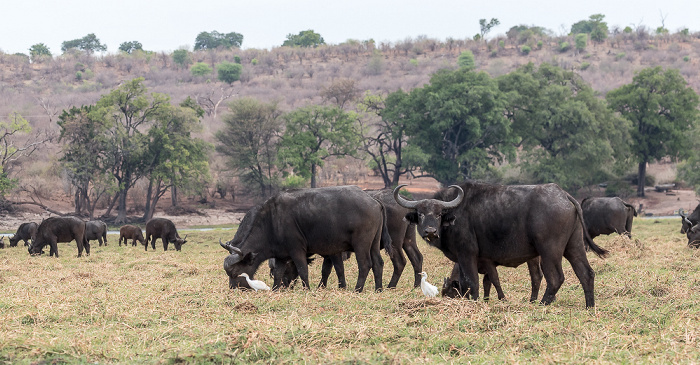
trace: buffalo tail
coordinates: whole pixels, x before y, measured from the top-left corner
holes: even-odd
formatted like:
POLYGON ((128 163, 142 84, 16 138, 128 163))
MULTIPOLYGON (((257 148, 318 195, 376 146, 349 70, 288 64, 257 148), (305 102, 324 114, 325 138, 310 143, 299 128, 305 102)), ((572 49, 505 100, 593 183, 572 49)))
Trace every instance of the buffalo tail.
POLYGON ((569 200, 575 206, 579 220, 583 233, 585 245, 597 255, 602 258, 606 257, 609 251, 597 245, 590 236, 586 227, 581 207, 577 200, 573 198, 570 194, 566 193, 569 200))

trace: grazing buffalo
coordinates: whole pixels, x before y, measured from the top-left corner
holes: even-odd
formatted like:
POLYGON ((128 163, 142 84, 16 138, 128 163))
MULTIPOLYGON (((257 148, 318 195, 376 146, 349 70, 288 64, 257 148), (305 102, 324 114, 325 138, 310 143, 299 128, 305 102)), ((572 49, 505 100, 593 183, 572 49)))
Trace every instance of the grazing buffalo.
MULTIPOLYGON (((484 300, 488 300, 490 295, 491 283, 497 290, 498 299, 501 300, 505 298, 495 266, 487 262, 480 260, 478 264, 478 270, 479 274, 483 274, 484 300)), ((454 298, 459 297, 461 291, 459 264, 455 262, 450 277, 444 279, 442 290, 442 296, 454 298)), ((535 258, 527 261, 528 268, 531 279, 531 293, 530 302, 536 302, 543 275, 540 266, 540 257, 535 258)))
POLYGON ((16 247, 21 239, 24 241, 24 246, 29 246, 28 241, 33 238, 36 234, 38 228, 38 224, 34 222, 29 222, 25 223, 22 223, 19 227, 14 235, 9 239, 9 247, 16 247))
POLYGON ((107 245, 107 224, 99 220, 94 220, 86 222, 86 237, 88 241, 93 240, 98 240, 99 246, 103 246, 103 241, 105 246, 107 245))
MULTIPOLYGON (((270 275, 273 279, 273 290, 283 287, 290 287, 298 276, 298 272, 294 263, 291 259, 287 260, 277 260, 273 258, 268 261, 270 269, 270 275)), ((351 256, 351 252, 344 252, 340 254, 325 256, 323 257, 322 272, 322 277, 318 287, 323 288, 327 287, 327 281, 333 268, 335 267, 338 280, 338 287, 343 290, 347 285, 345 278, 343 261, 348 260, 351 256)), ((315 258, 309 257, 308 264, 312 263, 315 258)))
POLYGON ((691 214, 686 216, 681 212, 678 213, 682 218, 682 227, 680 233, 684 234, 688 232, 689 229, 700 222, 700 205, 699 203, 691 214))
POLYGON ((125 246, 127 246, 127 242, 130 238, 132 241, 132 246, 136 246, 137 241, 145 245, 145 240, 143 236, 141 228, 131 225, 125 225, 120 228, 119 246, 121 246, 123 241, 125 246))
POLYGON ((85 249, 86 255, 90 255, 90 245, 85 233, 86 229, 86 225, 84 221, 75 217, 52 217, 44 220, 38 227, 36 235, 28 249, 29 253, 33 255, 42 254, 44 246, 50 245, 50 256, 54 255, 58 257, 57 243, 64 242, 76 241, 78 250, 78 257, 82 256, 83 248, 85 249))
POLYGON ((691 227, 691 228, 687 230, 686 234, 688 239, 688 246, 694 248, 700 248, 700 224, 696 224, 691 227))
POLYGON ((548 285, 541 302, 546 305, 555 300, 556 294, 563 282, 562 257, 567 258, 583 287, 585 295, 586 307, 594 307, 594 273, 586 257, 585 244, 599 256, 604 256, 608 252, 595 244, 585 230, 582 211, 578 202, 556 184, 509 186, 464 182, 460 186, 454 185, 435 194, 434 199, 408 201, 399 195, 400 186, 393 191, 398 204, 412 210, 406 218, 417 224, 417 231, 430 245, 440 249, 451 261, 459 263, 461 296, 470 295, 472 299, 478 299, 478 265, 482 263, 492 269, 499 265, 514 267, 540 256, 543 275, 548 285))
POLYGON ((635 208, 618 197, 592 197, 584 199, 581 203, 581 207, 587 230, 592 239, 600 235, 607 235, 613 233, 624 234, 631 238, 631 232, 633 220, 637 213, 635 208))
POLYGON ((167 251, 170 241, 174 244, 177 251, 181 251, 181 246, 186 243, 187 234, 184 238, 180 237, 173 222, 164 218, 153 218, 146 223, 146 240, 144 244, 146 251, 150 240, 152 248, 155 251, 155 243, 156 239, 161 238, 163 245, 164 251, 167 251))
MULTIPOLYGON (((383 204, 386 212, 388 232, 391 238, 392 248, 390 257, 394 269, 392 277, 387 287, 395 288, 406 265, 406 258, 403 252, 407 255, 414 269, 414 287, 420 286, 423 257, 417 246, 415 224, 408 222, 404 217, 411 211, 397 204, 390 189, 366 191, 369 195, 383 204)), ((322 276, 319 287, 327 287, 327 280, 332 269, 336 269, 340 289, 345 287, 344 269, 342 261, 347 260, 350 256, 344 253, 341 261, 333 256, 324 257, 322 269, 322 276)), ((286 269, 280 268, 277 272, 287 274, 282 280, 282 284, 293 281, 297 275, 292 262, 285 263, 286 269)))
POLYGON ((0 249, 4 249, 5 248, 4 237, 5 236, 1 236, 0 239, 0 249))
POLYGON ((358 265, 358 279, 354 290, 362 292, 370 267, 374 273, 375 289, 381 291, 382 281, 383 260, 380 253, 380 243, 389 248, 391 240, 386 225, 386 217, 382 204, 368 195, 356 186, 341 186, 312 189, 301 189, 279 193, 246 213, 233 239, 226 243, 220 243, 230 254, 224 261, 224 268, 229 278, 229 287, 235 286, 235 278, 242 273, 253 275, 262 262, 271 258, 284 261, 292 260, 305 288, 309 288, 308 275, 308 255, 317 254, 324 256, 337 255, 348 250, 355 253, 358 265))

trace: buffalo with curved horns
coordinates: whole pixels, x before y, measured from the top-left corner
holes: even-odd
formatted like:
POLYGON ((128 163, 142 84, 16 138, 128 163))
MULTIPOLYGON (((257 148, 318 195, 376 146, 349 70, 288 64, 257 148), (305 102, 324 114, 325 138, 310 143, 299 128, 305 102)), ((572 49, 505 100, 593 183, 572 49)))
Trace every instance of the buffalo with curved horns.
POLYGON ((358 265, 358 279, 354 290, 362 292, 370 267, 373 271, 376 290, 381 290, 382 280, 383 260, 380 253, 380 243, 391 250, 391 240, 386 227, 386 216, 382 204, 365 193, 356 186, 342 186, 312 189, 301 189, 279 193, 246 213, 233 239, 228 242, 219 244, 230 253, 224 261, 224 269, 229 277, 229 287, 235 286, 238 275, 245 272, 251 277, 263 261, 273 258, 284 261, 292 260, 305 288, 309 287, 307 257, 312 254, 326 256, 340 254, 346 251, 351 251, 355 253, 358 265))
POLYGON ((700 204, 698 204, 692 213, 688 215, 684 215, 681 211, 679 214, 682 218, 682 225, 680 233, 684 234, 688 232, 691 228, 700 222, 700 204))
POLYGON ((567 258, 584 289, 586 307, 595 307, 594 292, 594 273, 586 257, 585 245, 602 257, 608 253, 594 243, 585 229, 581 207, 575 199, 555 184, 507 186, 469 182, 453 185, 436 193, 433 199, 409 201, 398 195, 401 185, 393 191, 398 204, 412 210, 406 218, 417 224, 417 231, 430 245, 440 249, 451 261, 459 263, 461 295, 468 295, 477 300, 479 291, 478 276, 479 264, 491 265, 494 270, 498 265, 514 267, 540 256, 542 272, 548 285, 541 301, 545 305, 553 302, 564 279, 561 263, 563 257, 567 258))

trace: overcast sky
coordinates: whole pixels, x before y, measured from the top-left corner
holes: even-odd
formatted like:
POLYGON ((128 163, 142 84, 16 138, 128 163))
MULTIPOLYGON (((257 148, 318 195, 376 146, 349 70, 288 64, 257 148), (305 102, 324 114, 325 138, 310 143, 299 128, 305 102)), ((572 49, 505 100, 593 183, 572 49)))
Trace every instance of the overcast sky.
POLYGON ((189 1, 167 0, 5 0, 0 7, 0 50, 6 53, 28 53, 29 47, 40 42, 46 44, 54 55, 60 54, 61 43, 94 33, 107 48, 109 53, 116 53, 120 43, 127 41, 140 41, 146 50, 170 52, 184 46, 191 50, 197 35, 202 31, 237 32, 244 35, 243 48, 270 48, 280 46, 288 34, 310 29, 322 35, 328 44, 339 44, 349 39, 366 40, 372 38, 377 42, 394 42, 423 35, 440 40, 470 38, 479 31, 478 20, 496 18, 501 22, 488 36, 503 34, 512 26, 521 24, 543 26, 558 35, 569 31, 572 24, 597 13, 603 14, 609 26, 645 25, 653 30, 660 26, 664 16, 666 28, 673 32, 683 28, 700 32, 700 1, 678 0, 587 0, 583 1, 539 0, 532 1, 514 0, 505 1, 401 0, 203 0, 189 1))

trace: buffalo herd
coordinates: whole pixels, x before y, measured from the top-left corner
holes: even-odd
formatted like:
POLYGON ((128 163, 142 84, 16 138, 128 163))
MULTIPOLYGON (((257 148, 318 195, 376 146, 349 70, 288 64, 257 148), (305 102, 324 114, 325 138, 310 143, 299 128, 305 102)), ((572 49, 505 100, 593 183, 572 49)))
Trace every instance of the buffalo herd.
MULTIPOLYGON (((595 274, 588 261, 587 250, 603 258, 609 252, 592 241, 596 236, 614 233, 631 237, 632 224, 637 212, 633 206, 616 197, 591 197, 579 202, 555 184, 527 185, 500 185, 472 182, 465 182, 436 191, 431 198, 414 200, 402 197, 403 184, 392 190, 365 191, 354 185, 282 191, 246 212, 232 240, 218 243, 229 253, 222 263, 231 288, 250 286, 240 277, 245 274, 252 278, 261 264, 268 260, 274 289, 291 286, 298 277, 304 289, 309 287, 308 265, 316 254, 323 258, 321 287, 325 287, 332 268, 337 272, 339 288, 346 287, 344 263, 354 252, 359 274, 354 290, 361 293, 370 270, 374 274, 375 291, 381 291, 384 262, 379 250, 384 249, 392 262, 393 272, 387 288, 396 288, 408 260, 413 268, 413 287, 419 287, 423 270, 423 258, 416 241, 416 235, 441 252, 453 263, 451 275, 443 280, 442 295, 448 297, 466 297, 476 300, 479 296, 479 274, 483 274, 483 298, 488 301, 492 284, 496 289, 499 299, 505 298, 498 276, 497 266, 516 267, 526 262, 531 280, 531 301, 537 301, 542 278, 547 282, 541 304, 551 304, 564 281, 563 258, 569 262, 583 289, 586 308, 595 306, 594 288, 595 274)), ((16 247, 23 240, 31 255, 43 254, 45 246, 49 246, 49 255, 58 257, 58 243, 76 241, 79 256, 90 254, 90 240, 97 240, 100 246, 107 245, 107 225, 101 221, 84 221, 75 217, 50 217, 39 223, 22 223, 9 241, 9 247, 16 247)), ((188 237, 181 238, 173 222, 163 218, 153 218, 146 223, 145 234, 136 225, 125 225, 120 228, 119 245, 140 242, 147 251, 149 243, 155 251, 155 241, 160 238, 165 252, 171 242, 179 252, 188 237)), ((690 215, 682 214, 682 232, 687 235, 689 247, 700 248, 700 203, 690 215)), ((5 247, 4 239, 0 239, 0 249, 5 247)))

